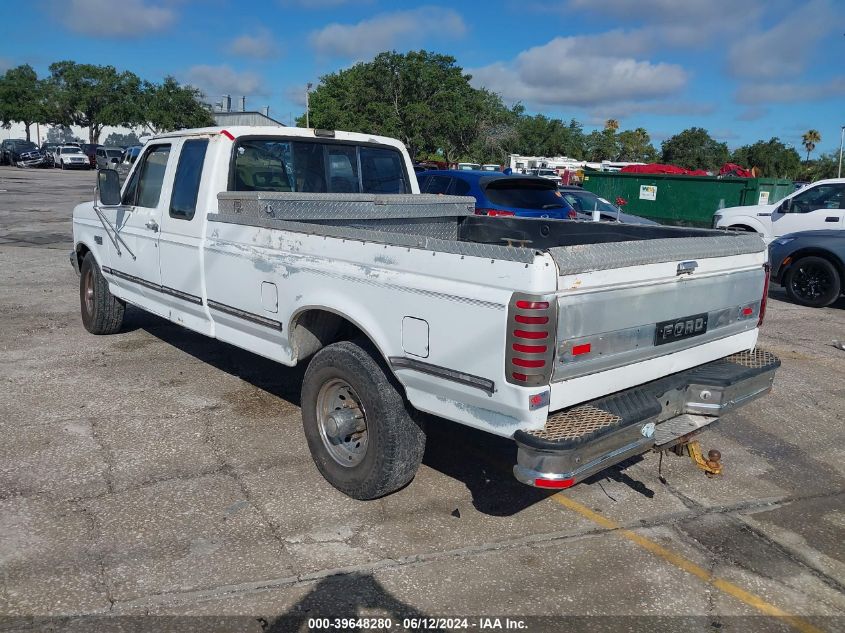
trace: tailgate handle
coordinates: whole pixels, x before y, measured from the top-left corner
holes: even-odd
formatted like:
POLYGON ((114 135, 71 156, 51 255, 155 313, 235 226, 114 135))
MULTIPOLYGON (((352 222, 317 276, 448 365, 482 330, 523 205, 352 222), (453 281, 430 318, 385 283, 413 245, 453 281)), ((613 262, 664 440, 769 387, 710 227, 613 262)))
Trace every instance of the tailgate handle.
POLYGON ((677 275, 691 274, 695 271, 698 266, 697 261, 685 261, 679 263, 677 267, 677 275))

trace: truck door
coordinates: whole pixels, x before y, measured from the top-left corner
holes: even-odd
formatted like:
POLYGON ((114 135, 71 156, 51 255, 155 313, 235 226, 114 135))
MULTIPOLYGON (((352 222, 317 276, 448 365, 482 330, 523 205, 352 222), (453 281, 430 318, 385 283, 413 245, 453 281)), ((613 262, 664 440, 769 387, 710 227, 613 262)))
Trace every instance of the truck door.
POLYGON ((799 231, 830 229, 845 229, 843 222, 845 215, 845 183, 826 183, 808 187, 786 200, 776 208, 772 215, 772 232, 775 237, 799 231))
POLYGON ((124 188, 121 206, 103 209, 106 216, 116 229, 122 240, 117 247, 110 245, 110 272, 114 275, 116 284, 123 289, 129 300, 138 303, 154 313, 162 314, 163 310, 157 305, 161 298, 160 286, 161 282, 158 243, 163 204, 170 199, 169 184, 173 167, 170 159, 171 143, 159 143, 148 146, 144 151, 124 188))
POLYGON ((204 221, 209 201, 206 194, 200 194, 205 161, 209 138, 188 138, 181 142, 178 151, 171 195, 162 216, 159 246, 163 300, 170 308, 170 319, 202 332, 209 332, 210 324, 203 305, 201 253, 200 248, 204 221))

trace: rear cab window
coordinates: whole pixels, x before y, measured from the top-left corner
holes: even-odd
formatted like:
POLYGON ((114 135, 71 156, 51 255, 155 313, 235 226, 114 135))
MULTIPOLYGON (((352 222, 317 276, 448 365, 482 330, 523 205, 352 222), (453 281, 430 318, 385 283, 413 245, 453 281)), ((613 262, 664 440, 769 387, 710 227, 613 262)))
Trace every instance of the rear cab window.
POLYGON ((411 189, 405 168, 403 156, 397 149, 352 143, 275 138, 247 138, 238 139, 234 148, 230 172, 229 191, 266 191, 320 193, 410 193, 411 189))

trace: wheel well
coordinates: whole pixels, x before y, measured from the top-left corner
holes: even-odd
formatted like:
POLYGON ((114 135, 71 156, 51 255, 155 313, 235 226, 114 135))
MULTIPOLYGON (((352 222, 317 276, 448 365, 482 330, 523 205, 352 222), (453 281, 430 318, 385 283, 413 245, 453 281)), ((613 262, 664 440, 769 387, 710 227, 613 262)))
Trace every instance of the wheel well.
POLYGON ((747 225, 741 224, 734 224, 736 225, 731 225, 727 227, 729 230, 733 230, 749 232, 758 232, 754 228, 747 225))
POLYGON ((90 250, 84 243, 80 243, 76 245, 75 250, 77 261, 78 266, 78 270, 81 270, 83 261, 85 257, 90 250))
POLYGON ((298 361, 308 358, 327 345, 341 341, 352 340, 363 337, 369 340, 375 348, 379 349, 373 340, 364 330, 347 318, 329 310, 318 308, 309 308, 295 315, 289 328, 291 342, 295 356, 298 361))
POLYGON ((845 263, 832 252, 822 249, 809 247, 799 250, 790 255, 791 259, 790 263, 782 273, 780 278, 784 278, 789 269, 793 267, 796 262, 805 257, 812 256, 819 257, 828 260, 836 269, 845 282, 845 263))

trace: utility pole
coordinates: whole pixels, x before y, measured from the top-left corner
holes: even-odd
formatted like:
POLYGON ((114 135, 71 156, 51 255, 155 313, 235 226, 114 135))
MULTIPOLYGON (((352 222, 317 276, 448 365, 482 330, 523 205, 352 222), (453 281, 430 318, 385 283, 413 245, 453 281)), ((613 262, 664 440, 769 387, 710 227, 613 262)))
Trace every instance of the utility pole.
POLYGON ((306 86, 306 128, 310 128, 310 103, 309 94, 312 87, 312 83, 308 82, 306 86))
POLYGON ((845 125, 841 126, 840 146, 839 159, 838 174, 838 178, 842 178, 842 172, 843 150, 843 141, 845 141, 845 125))

